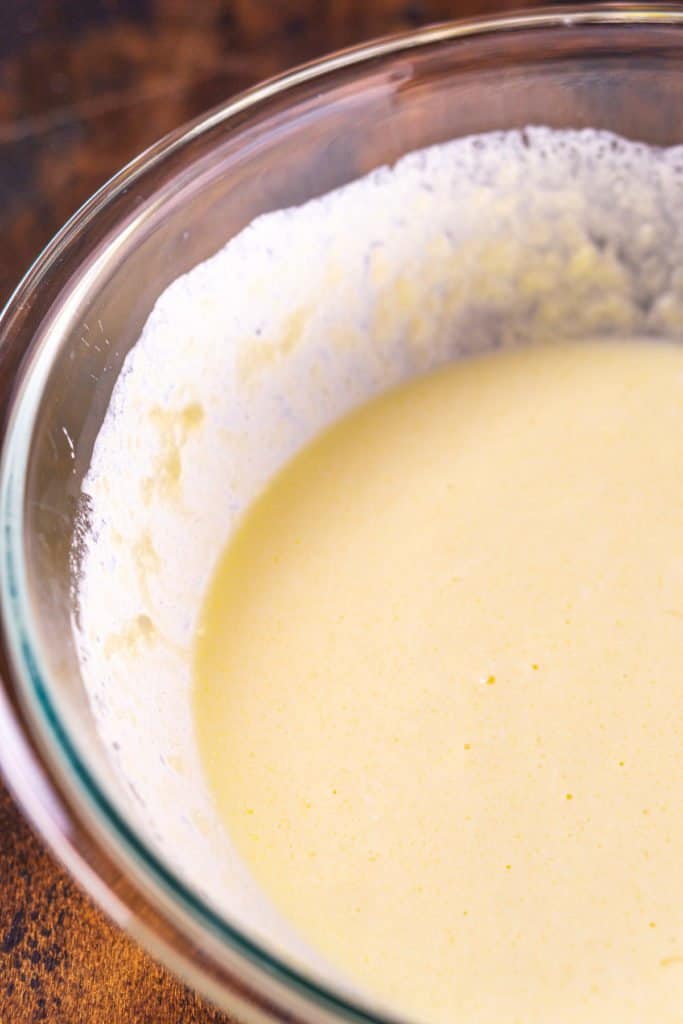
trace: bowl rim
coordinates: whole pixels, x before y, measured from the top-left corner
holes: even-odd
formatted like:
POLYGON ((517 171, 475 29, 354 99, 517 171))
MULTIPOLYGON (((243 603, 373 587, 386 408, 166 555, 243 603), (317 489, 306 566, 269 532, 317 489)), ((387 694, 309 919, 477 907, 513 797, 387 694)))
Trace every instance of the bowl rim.
MULTIPOLYGON (((7 403, 0 470, 0 615, 8 666, 0 664, 0 770, 17 801, 57 856, 103 909, 161 960, 226 1009, 226 988, 230 991, 230 1008, 239 1007, 262 1019, 277 1020, 282 1013, 293 1020, 344 1018, 369 1024, 399 1019, 384 1009, 338 990, 278 957, 217 912, 169 868, 127 822, 83 760, 51 696, 30 616, 23 559, 22 509, 30 438, 48 363, 30 342, 7 403), (194 930, 202 942, 211 936, 208 957, 215 965, 199 964, 188 936, 194 930)), ((374 40, 304 64, 241 93, 161 138, 123 167, 84 203, 46 246, 14 290, 0 316, 0 355, 12 347, 14 325, 31 316, 31 297, 64 252, 102 212, 146 173, 200 136, 298 86, 374 60, 472 36, 590 25, 683 25, 683 9, 679 4, 643 2, 545 8, 447 22, 374 40)))

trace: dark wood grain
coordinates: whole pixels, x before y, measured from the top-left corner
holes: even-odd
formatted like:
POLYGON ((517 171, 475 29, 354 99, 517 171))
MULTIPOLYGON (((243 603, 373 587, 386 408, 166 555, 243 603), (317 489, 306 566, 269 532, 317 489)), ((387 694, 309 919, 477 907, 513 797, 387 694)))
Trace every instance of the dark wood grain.
MULTIPOLYGON (((42 246, 79 204, 122 164, 162 134, 253 82, 288 66, 369 37, 450 17, 534 5, 530 0, 202 0, 3 0, 0 11, 0 300, 4 300, 42 246)), ((53 860, 22 819, 6 791, 0 785, 0 1024, 48 1021, 52 1024, 172 1024, 221 1021, 225 1018, 174 979, 105 919, 53 860)))

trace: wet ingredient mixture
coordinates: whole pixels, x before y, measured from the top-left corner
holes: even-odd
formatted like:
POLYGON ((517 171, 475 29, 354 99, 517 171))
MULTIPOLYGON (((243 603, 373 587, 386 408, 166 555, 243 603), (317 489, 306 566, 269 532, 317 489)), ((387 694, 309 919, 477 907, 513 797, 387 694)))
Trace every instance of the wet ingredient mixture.
POLYGON ((194 707, 203 766, 223 821, 259 883, 306 940, 372 995, 424 1021, 500 1022, 681 1022, 683 1009, 683 349, 663 343, 625 342, 531 346, 466 360, 393 391, 350 414, 295 457, 247 513, 220 561, 206 598, 196 643, 194 707))

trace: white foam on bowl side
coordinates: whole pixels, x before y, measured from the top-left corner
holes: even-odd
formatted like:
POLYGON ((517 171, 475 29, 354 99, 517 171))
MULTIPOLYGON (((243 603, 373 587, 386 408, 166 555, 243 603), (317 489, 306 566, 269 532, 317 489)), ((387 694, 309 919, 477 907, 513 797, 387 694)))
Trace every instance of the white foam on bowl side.
POLYGON ((683 148, 657 150, 598 131, 562 132, 533 128, 462 139, 410 155, 318 200, 258 218, 213 257, 173 283, 159 298, 118 379, 82 488, 89 507, 88 525, 79 541, 78 644, 83 673, 101 735, 121 778, 139 827, 172 867, 249 933, 326 973, 331 971, 299 940, 259 892, 217 821, 201 775, 191 710, 191 652, 197 616, 214 564, 241 513, 279 466, 324 426, 378 392, 466 352, 530 341, 615 335, 681 337, 683 330, 683 148))

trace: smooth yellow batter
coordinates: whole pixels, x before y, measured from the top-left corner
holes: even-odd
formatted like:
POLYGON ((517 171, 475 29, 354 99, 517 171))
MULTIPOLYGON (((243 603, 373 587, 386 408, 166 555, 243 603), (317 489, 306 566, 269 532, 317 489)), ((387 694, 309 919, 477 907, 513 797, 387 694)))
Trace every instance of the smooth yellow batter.
POLYGON ((323 435, 285 468, 250 511, 221 559, 203 611, 196 652, 196 721, 205 770, 226 826, 266 892, 306 939, 372 994, 421 1020, 495 1024, 671 1024, 683 1021, 683 347, 634 342, 533 347, 463 362, 368 404, 323 435))

